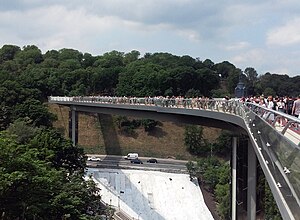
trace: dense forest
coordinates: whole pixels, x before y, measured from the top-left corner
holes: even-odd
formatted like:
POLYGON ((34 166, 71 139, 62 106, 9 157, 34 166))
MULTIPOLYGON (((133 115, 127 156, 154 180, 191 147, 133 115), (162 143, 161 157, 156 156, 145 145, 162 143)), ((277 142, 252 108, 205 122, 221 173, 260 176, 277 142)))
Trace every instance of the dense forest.
POLYGON ((247 95, 256 95, 260 94, 284 96, 295 96, 300 94, 300 76, 292 77, 268 73, 260 76, 252 66, 242 70, 227 61, 216 64, 208 59, 202 60, 188 56, 178 56, 167 53, 147 53, 141 56, 140 52, 134 50, 128 53, 113 51, 97 56, 71 49, 51 50, 43 54, 37 46, 32 45, 21 47, 13 45, 4 45, 0 50, 0 202, 0 211, 2 219, 93 219, 100 211, 98 206, 99 198, 96 194, 97 189, 91 181, 84 181, 83 177, 85 165, 84 151, 80 147, 75 147, 51 127, 56 115, 51 114, 45 104, 49 95, 66 96, 92 95, 143 96, 154 96, 161 95, 222 97, 226 95, 233 96, 235 87, 240 79, 245 83, 247 90, 247 95))
POLYGON ((47 100, 47 96, 54 95, 65 96, 88 95, 147 96, 165 95, 198 96, 204 96, 221 97, 226 95, 233 96, 235 88, 240 78, 245 83, 248 95, 256 95, 260 94, 284 96, 297 96, 300 92, 300 76, 292 77, 267 73, 259 76, 254 68, 248 67, 243 71, 227 61, 215 64, 209 58, 203 61, 187 56, 177 56, 166 53, 147 53, 142 57, 137 50, 127 53, 112 51, 99 56, 95 56, 72 49, 51 50, 43 54, 39 48, 33 45, 21 48, 13 45, 4 45, 0 50, 0 129, 6 129, 10 123, 19 118, 29 117, 36 126, 47 126, 51 124, 52 116, 40 105, 47 100))

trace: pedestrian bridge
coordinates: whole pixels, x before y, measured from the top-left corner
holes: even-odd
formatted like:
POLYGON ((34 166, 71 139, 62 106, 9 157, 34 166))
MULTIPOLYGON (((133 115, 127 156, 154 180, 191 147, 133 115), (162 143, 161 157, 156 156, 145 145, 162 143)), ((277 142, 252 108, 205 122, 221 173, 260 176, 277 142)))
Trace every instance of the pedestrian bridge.
POLYGON ((209 99, 211 100, 185 99, 172 99, 164 97, 146 98, 108 97, 97 96, 81 97, 58 97, 50 96, 48 102, 70 107, 71 131, 71 137, 74 144, 77 142, 77 112, 86 112, 133 116, 164 121, 168 120, 177 122, 207 126, 220 128, 232 131, 233 135, 232 154, 232 219, 236 219, 237 193, 237 146, 239 136, 244 135, 248 136, 247 162, 247 213, 248 219, 256 219, 256 171, 257 166, 256 161, 259 161, 261 167, 267 180, 283 219, 300 219, 300 149, 299 145, 300 139, 300 120, 292 116, 262 107, 253 103, 243 103, 237 100, 209 99))

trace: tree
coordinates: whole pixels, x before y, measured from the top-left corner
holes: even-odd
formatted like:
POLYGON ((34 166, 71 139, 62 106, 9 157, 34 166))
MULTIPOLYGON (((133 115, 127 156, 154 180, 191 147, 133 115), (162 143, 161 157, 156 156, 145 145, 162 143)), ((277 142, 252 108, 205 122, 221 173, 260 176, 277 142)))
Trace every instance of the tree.
POLYGON ((8 134, 14 135, 17 142, 17 143, 22 144, 28 143, 28 141, 36 135, 39 130, 37 127, 32 126, 31 121, 29 118, 19 118, 12 123, 10 125, 7 129, 8 134))
POLYGON ((281 215, 277 206, 270 188, 266 180, 265 181, 265 199, 264 203, 265 207, 265 219, 270 220, 272 219, 277 220, 282 220, 281 215))
POLYGON ((201 68, 203 69, 196 70, 197 74, 194 80, 195 80, 196 85, 195 88, 199 90, 205 96, 210 96, 211 94, 211 90, 219 88, 220 82, 220 78, 216 72, 210 69, 206 68, 201 68))
POLYGON ((148 132, 152 130, 154 130, 154 129, 158 123, 157 121, 150 119, 143 119, 141 122, 142 126, 143 126, 145 131, 148 132))
POLYGON ((81 64, 82 62, 82 66, 83 68, 92 67, 94 63, 96 60, 96 58, 92 56, 92 55, 88 53, 84 53, 83 56, 81 64))
POLYGON ((224 158, 228 158, 226 157, 230 156, 231 150, 232 143, 231 145, 232 138, 232 135, 228 132, 224 131, 223 130, 217 139, 215 143, 213 143, 213 147, 214 151, 215 154, 224 158))
POLYGON ((60 52, 56 50, 48 50, 44 55, 44 57, 43 55, 44 59, 51 59, 58 60, 59 58, 60 52))
POLYGON ((189 125, 185 127, 184 140, 185 144, 187 147, 190 153, 197 155, 205 155, 209 150, 205 141, 203 138, 203 127, 199 126, 191 125, 189 125))
MULTIPOLYGON (((80 63, 82 61, 83 55, 82 53, 77 50, 66 48, 64 48, 58 51, 59 53, 57 58, 61 61, 72 60, 74 60, 80 63)), ((55 51, 52 51, 52 54, 55 54, 55 56, 57 55, 55 51)))
POLYGON ((0 63, 3 63, 5 61, 13 60, 16 54, 20 51, 21 51, 20 47, 13 45, 3 45, 3 46, 0 50, 0 63))
POLYGON ((256 85, 258 75, 255 69, 251 67, 247 67, 244 72, 244 73, 246 76, 246 81, 247 79, 246 83, 247 93, 249 95, 255 95, 255 83, 256 85))
MULTIPOLYGON (((0 155, 0 186, 0 211, 5 219, 13 219, 17 218, 24 219, 29 213, 34 212, 36 217, 41 215, 47 209, 50 196, 52 192, 51 184, 59 184, 59 180, 63 180, 60 172, 52 169, 48 169, 47 165, 45 162, 38 160, 34 156, 36 152, 35 150, 26 150, 26 146, 18 146, 18 144, 7 137, 2 133, 0 137, 0 144, 1 148, 0 155)), ((30 216, 31 219, 34 216, 30 216)))
POLYGON ((230 94, 234 94, 235 90, 236 87, 239 81, 240 75, 242 78, 242 82, 245 82, 246 81, 245 77, 242 77, 245 75, 242 75, 242 71, 239 69, 235 69, 235 71, 233 71, 229 72, 229 74, 226 80, 227 84, 227 88, 230 94))
POLYGON ((39 64, 43 61, 43 57, 41 51, 37 46, 33 45, 27 45, 29 46, 24 46, 22 50, 16 54, 15 58, 17 62, 17 63, 21 65, 22 69, 26 69, 28 66, 29 65, 39 64))
POLYGON ((236 71, 236 67, 234 65, 227 61, 222 61, 224 62, 220 63, 214 65, 214 69, 216 69, 217 73, 221 75, 221 78, 226 79, 228 76, 236 71))
POLYGON ((227 96, 230 97, 231 95, 227 90, 221 89, 213 89, 212 91, 211 89, 212 97, 215 98, 223 98, 227 96))
POLYGON ((117 86, 119 75, 123 70, 123 67, 117 66, 119 67, 115 67, 105 68, 97 67, 93 69, 93 73, 91 73, 91 80, 90 85, 93 85, 92 91, 97 94, 109 95, 107 94, 113 95, 117 86))
POLYGON ((225 184, 217 184, 215 189, 216 199, 218 201, 217 208, 218 212, 222 219, 229 219, 230 217, 230 187, 229 183, 225 184))
POLYGON ((229 183, 230 173, 230 168, 229 163, 223 162, 218 159, 219 158, 213 157, 209 157, 205 158, 198 158, 197 163, 189 161, 186 165, 190 175, 191 181, 195 176, 199 179, 201 184, 210 191, 213 192, 216 197, 217 203, 217 209, 220 216, 224 219, 228 219, 230 216, 230 187, 229 183))
POLYGON ((214 64, 210 59, 207 59, 203 61, 203 63, 205 67, 210 69, 213 68, 214 64))
POLYGON ((52 166, 58 169, 63 168, 67 170, 71 173, 74 173, 75 171, 83 173, 85 165, 85 159, 83 149, 73 145, 70 140, 65 140, 59 132, 52 129, 46 129, 48 130, 43 130, 36 135, 31 141, 29 145, 33 148, 38 149, 39 153, 38 155, 39 159, 51 162, 52 166))
POLYGON ((103 56, 99 56, 95 62, 94 61, 94 65, 95 67, 110 68, 120 66, 124 66, 124 62, 123 61, 124 57, 124 53, 123 52, 119 52, 114 50, 114 51, 109 52, 104 54, 103 56))
POLYGON ((201 97, 202 95, 202 93, 198 90, 193 89, 189 89, 186 93, 185 96, 188 97, 201 97))
POLYGON ((276 92, 271 88, 268 87, 266 88, 265 89, 263 92, 264 95, 267 96, 271 96, 275 97, 276 96, 276 92))
POLYGON ((140 52, 135 50, 133 50, 129 53, 125 54, 124 58, 124 62, 126 65, 137 60, 138 60, 139 56, 140 56, 140 52))
POLYGON ((4 133, 0 133, 0 200, 0 211, 2 219, 48 219, 52 220, 61 219, 67 215, 72 219, 90 219, 86 214, 88 210, 95 215, 100 213, 99 204, 100 197, 95 184, 91 181, 83 181, 82 174, 76 173, 71 174, 62 168, 57 169, 50 166, 49 162, 44 160, 39 159, 39 149, 30 147, 27 145, 20 145, 4 133))
POLYGON ((52 121, 56 119, 55 115, 49 112, 46 106, 41 103, 40 101, 33 99, 29 99, 21 103, 16 105, 13 114, 14 119, 23 118, 24 118, 28 117, 32 122, 35 126, 47 126, 47 127, 52 125, 52 121))

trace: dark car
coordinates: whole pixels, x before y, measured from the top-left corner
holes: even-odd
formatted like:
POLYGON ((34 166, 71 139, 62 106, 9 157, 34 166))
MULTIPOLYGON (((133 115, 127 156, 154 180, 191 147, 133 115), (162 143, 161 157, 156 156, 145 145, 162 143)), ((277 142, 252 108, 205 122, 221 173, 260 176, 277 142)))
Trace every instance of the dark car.
POLYGON ((158 163, 157 159, 152 158, 146 161, 149 163, 158 163))
POLYGON ((135 158, 137 159, 133 159, 132 158, 131 163, 138 164, 143 164, 143 162, 139 159, 135 158))

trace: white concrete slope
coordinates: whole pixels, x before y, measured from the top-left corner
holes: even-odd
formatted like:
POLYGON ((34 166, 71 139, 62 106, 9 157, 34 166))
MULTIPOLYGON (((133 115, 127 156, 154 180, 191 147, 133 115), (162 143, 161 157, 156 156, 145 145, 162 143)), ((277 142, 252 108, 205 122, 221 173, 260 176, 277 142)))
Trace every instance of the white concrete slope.
POLYGON ((88 175, 92 174, 94 180, 100 189, 102 198, 104 202, 115 207, 125 213, 133 219, 156 220, 163 220, 167 219, 172 220, 208 220, 213 219, 212 215, 204 202, 203 196, 197 182, 195 181, 190 181, 188 174, 181 174, 167 173, 155 171, 130 170, 112 169, 101 169, 89 168, 87 174, 88 175))

